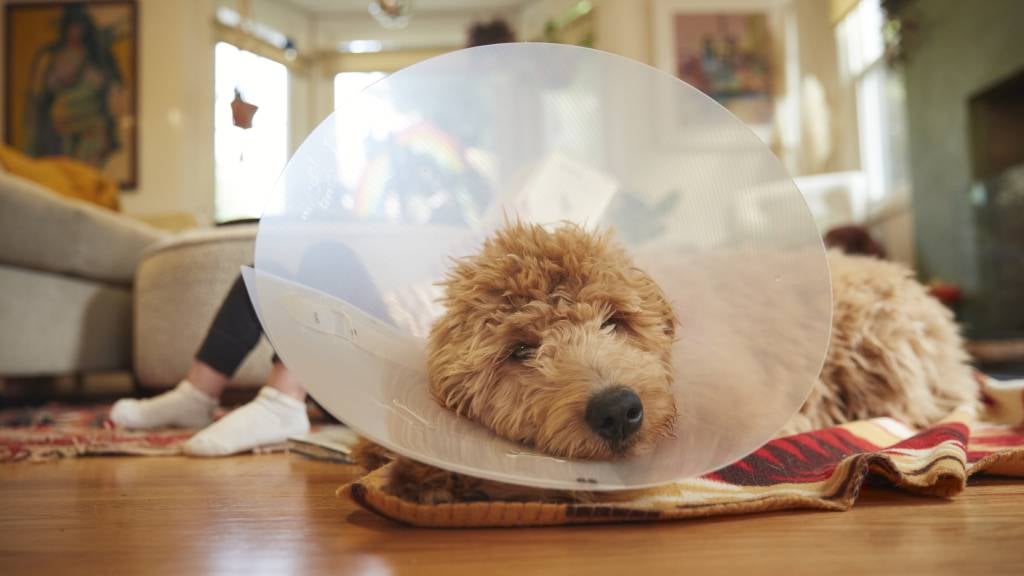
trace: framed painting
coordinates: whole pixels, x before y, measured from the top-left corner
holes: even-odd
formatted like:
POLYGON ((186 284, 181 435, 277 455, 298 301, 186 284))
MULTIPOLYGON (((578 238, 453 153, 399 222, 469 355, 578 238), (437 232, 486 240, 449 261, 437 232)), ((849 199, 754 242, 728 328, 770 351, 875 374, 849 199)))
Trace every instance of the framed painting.
POLYGON ((655 36, 655 63, 657 67, 676 76, 710 96, 750 127, 766 142, 771 143, 775 138, 777 101, 776 95, 785 91, 786 71, 783 61, 783 9, 786 0, 656 0, 652 13, 655 36))
POLYGON ((138 97, 137 52, 137 8, 135 0, 97 0, 76 2, 39 2, 7 3, 5 13, 5 142, 32 157, 61 156, 70 157, 94 166, 119 183, 122 190, 134 190, 137 180, 137 107, 138 97))
POLYGON ((762 13, 739 13, 695 14, 677 13, 673 18, 675 62, 677 76, 713 98, 746 122, 757 125, 770 123, 772 119, 771 64, 771 49, 766 15, 762 13))

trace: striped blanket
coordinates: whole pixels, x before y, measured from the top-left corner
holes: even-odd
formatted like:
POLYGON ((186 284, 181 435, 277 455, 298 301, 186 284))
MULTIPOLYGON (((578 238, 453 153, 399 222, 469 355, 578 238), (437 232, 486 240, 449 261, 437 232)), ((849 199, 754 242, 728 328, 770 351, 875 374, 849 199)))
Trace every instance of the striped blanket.
POLYGON ((884 418, 862 421, 773 440, 741 461, 706 475, 656 488, 625 492, 599 493, 587 502, 541 499, 526 488, 510 493, 505 486, 501 495, 484 501, 423 505, 400 499, 384 491, 389 465, 339 489, 339 494, 382 516, 413 525, 431 527, 529 526, 614 522, 669 520, 803 508, 844 511, 853 505, 862 486, 871 479, 918 495, 951 498, 965 489, 969 476, 980 473, 1024 477, 1024 381, 1004 383, 984 378, 985 412, 981 421, 971 421, 963 414, 955 414, 926 430, 913 430, 895 420, 884 418))

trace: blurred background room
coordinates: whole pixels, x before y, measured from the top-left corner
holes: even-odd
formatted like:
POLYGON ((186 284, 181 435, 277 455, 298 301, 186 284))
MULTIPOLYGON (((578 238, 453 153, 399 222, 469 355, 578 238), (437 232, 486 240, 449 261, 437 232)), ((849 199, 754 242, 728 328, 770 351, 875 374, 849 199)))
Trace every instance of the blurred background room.
MULTIPOLYGON (((273 181, 306 135, 348 96, 401 67, 462 47, 476 34, 498 41, 540 41, 578 44, 620 54, 678 76, 722 103, 763 138, 793 175, 829 243, 881 255, 905 263, 958 315, 979 365, 997 374, 1019 375, 1024 364, 1024 141, 1024 3, 1019 0, 247 0, 133 0, 66 2, 2 1, 3 56, 0 173, 0 375, 4 401, 57 395, 163 390, 180 381, 217 306, 239 268, 251 260, 254 224, 273 181)), ((235 378, 239 388, 254 390, 266 376, 270 351, 265 343, 235 378)))

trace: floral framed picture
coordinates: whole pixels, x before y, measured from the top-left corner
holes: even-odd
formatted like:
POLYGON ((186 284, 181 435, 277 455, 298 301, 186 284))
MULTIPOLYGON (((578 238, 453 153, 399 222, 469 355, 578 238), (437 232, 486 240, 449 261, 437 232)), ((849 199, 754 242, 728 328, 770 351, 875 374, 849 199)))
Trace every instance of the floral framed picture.
POLYGON ((137 180, 137 113, 138 91, 137 56, 137 6, 135 0, 95 0, 76 2, 39 2, 7 3, 5 11, 5 142, 32 157, 60 156, 73 158, 94 166, 107 176, 117 181, 123 191, 135 188, 137 180))

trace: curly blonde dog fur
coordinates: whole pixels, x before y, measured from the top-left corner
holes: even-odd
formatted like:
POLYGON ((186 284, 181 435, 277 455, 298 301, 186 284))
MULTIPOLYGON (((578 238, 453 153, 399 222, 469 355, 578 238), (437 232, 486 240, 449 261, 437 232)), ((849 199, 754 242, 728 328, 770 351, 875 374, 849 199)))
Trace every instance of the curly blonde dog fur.
POLYGON ((830 346, 821 374, 800 411, 784 428, 783 433, 800 432, 860 419, 888 416, 916 427, 929 426, 959 408, 976 409, 979 393, 958 328, 950 310, 930 295, 906 267, 871 257, 847 255, 831 250, 828 257, 833 289, 833 314, 830 346))
POLYGON ((479 253, 458 262, 444 283, 446 313, 435 323, 428 339, 428 371, 432 392, 441 404, 465 417, 481 422, 498 434, 553 455, 589 459, 608 459, 652 446, 660 438, 671 433, 676 412, 672 391, 671 351, 676 319, 661 289, 605 234, 591 234, 571 225, 549 232, 539 226, 512 224, 487 241, 479 253), (611 432, 602 437, 587 423, 588 403, 596 396, 614 390, 634 392, 642 406, 640 428, 628 435, 611 432))
MULTIPOLYGON (((613 240, 609 233, 595 234, 569 224, 550 231, 535 225, 512 223, 488 240, 477 254, 457 261, 443 285, 446 311, 433 327, 428 340, 428 372, 432 393, 440 404, 493 430, 498 435, 559 457, 610 460, 649 449, 660 439, 672 434, 677 412, 672 391, 671 350, 678 319, 660 288, 613 240)), ((872 258, 829 252, 834 304, 832 339, 823 370, 807 401, 782 432, 793 433, 871 417, 890 416, 915 426, 927 426, 960 407, 976 403, 977 391, 959 333, 950 312, 926 292, 904 267, 872 258)), ((396 464, 392 484, 397 494, 419 501, 441 501, 473 494, 481 482, 402 459, 396 464)), ((375 450, 364 446, 357 457, 367 460, 377 458, 375 450)))

